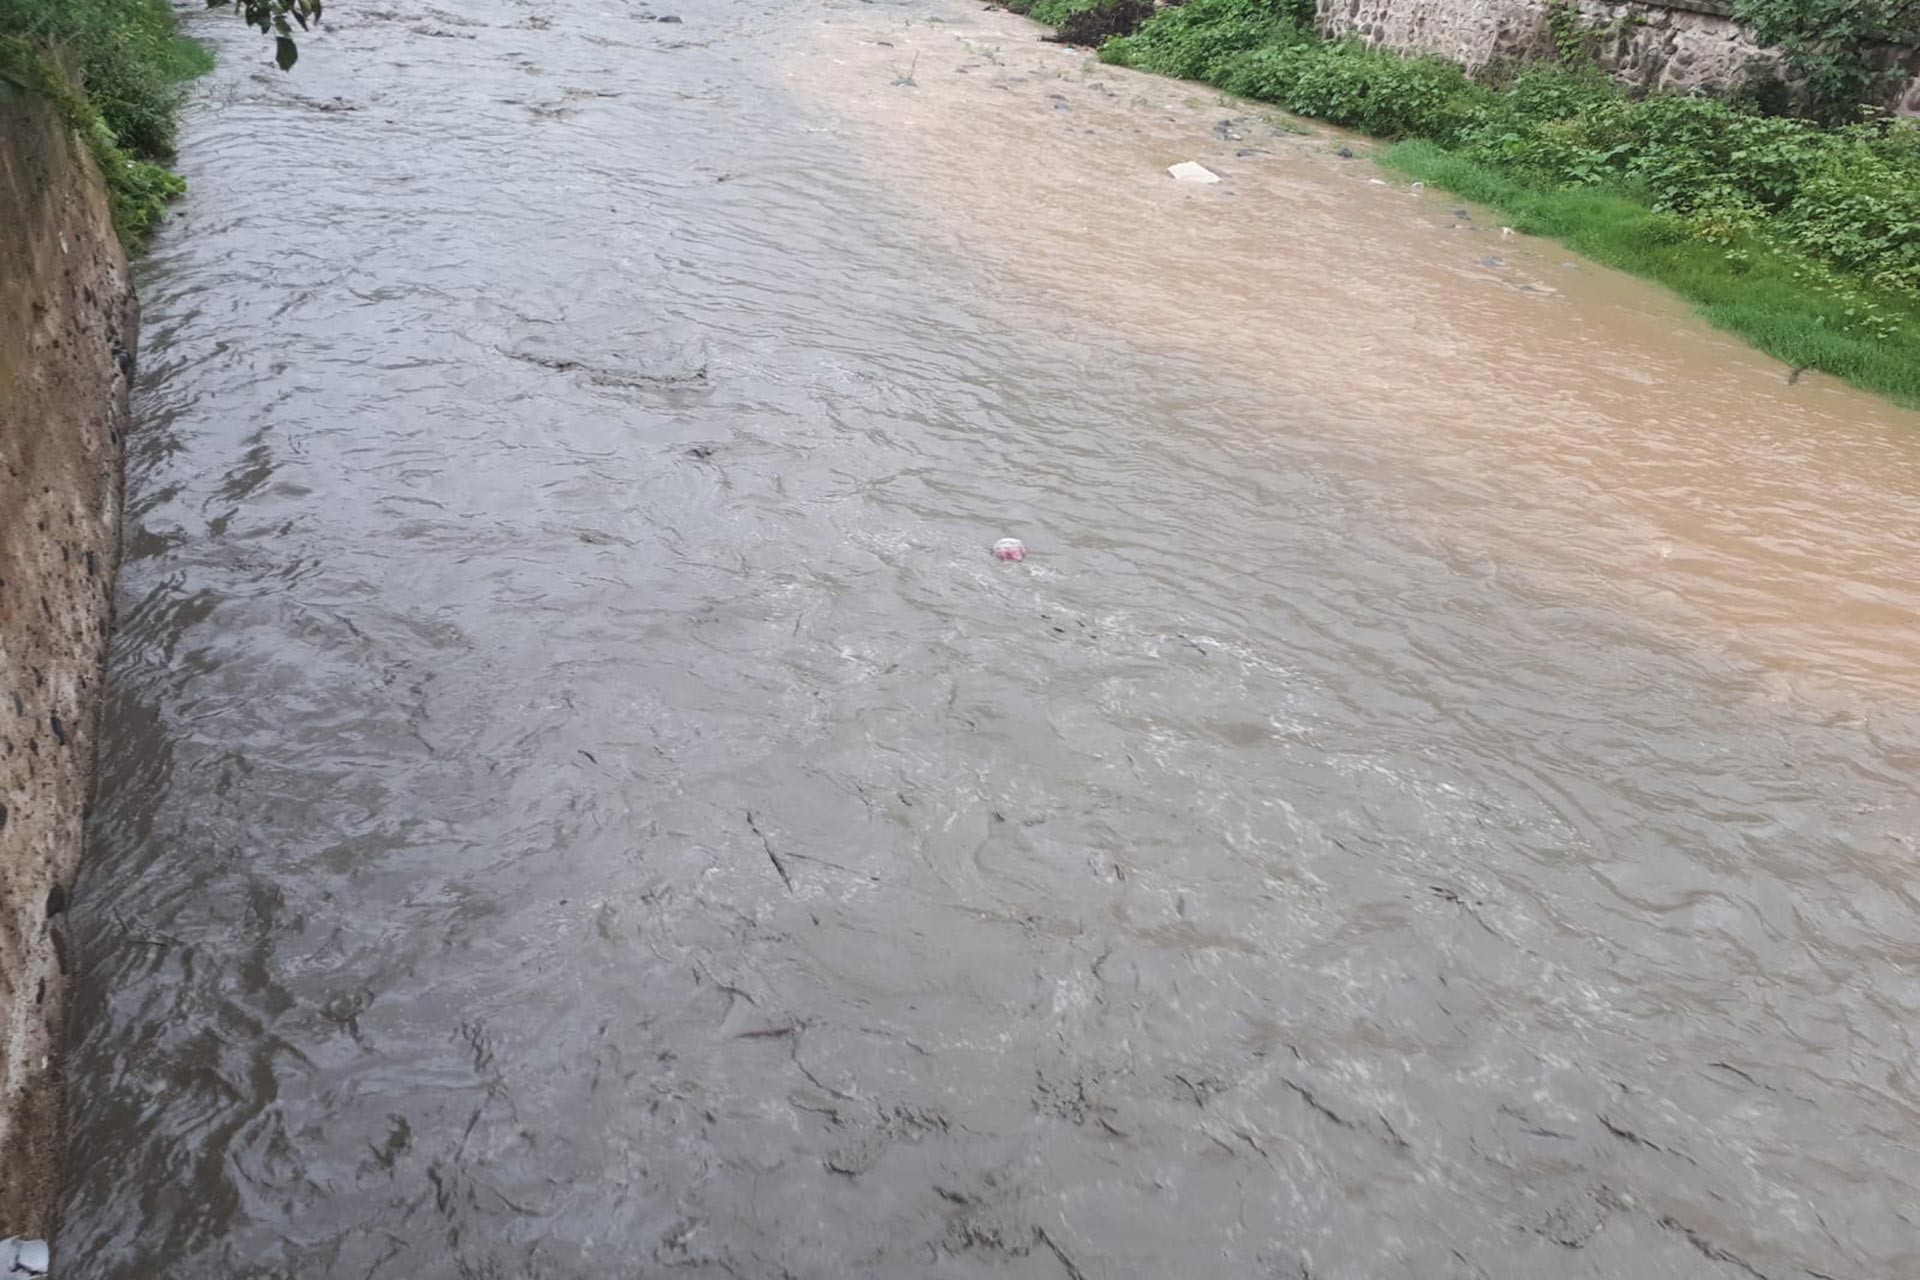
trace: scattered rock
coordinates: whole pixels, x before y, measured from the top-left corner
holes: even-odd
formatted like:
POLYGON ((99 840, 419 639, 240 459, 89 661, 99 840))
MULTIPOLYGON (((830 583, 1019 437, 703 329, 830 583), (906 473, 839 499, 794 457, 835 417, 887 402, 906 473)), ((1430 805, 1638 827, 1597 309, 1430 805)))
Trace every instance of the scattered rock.
POLYGON ((1336 150, 1335 154, 1342 159, 1351 159, 1355 158, 1354 152, 1348 147, 1343 145, 1336 150))
POLYGON ((0 1276, 43 1276, 47 1274, 50 1263, 49 1245, 44 1240, 9 1237, 0 1241, 0 1264, 4 1264, 4 1270, 0 1270, 0 1276))
POLYGON ((851 1178, 856 1178, 869 1171, 884 1153, 888 1144, 881 1135, 868 1135, 863 1138, 829 1153, 822 1161, 825 1168, 834 1173, 851 1178))

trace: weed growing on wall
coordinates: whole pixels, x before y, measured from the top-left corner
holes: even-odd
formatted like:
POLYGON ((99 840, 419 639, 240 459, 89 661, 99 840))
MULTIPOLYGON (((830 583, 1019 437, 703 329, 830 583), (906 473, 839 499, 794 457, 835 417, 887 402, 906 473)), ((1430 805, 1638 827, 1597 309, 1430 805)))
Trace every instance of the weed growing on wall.
POLYGON ((1858 119, 1860 103, 1878 100, 1888 86, 1889 77, 1899 74, 1877 65, 1874 52, 1883 42, 1909 40, 1920 27, 1920 0, 1735 0, 1735 14, 1763 45, 1779 49, 1811 115, 1829 124, 1858 119))

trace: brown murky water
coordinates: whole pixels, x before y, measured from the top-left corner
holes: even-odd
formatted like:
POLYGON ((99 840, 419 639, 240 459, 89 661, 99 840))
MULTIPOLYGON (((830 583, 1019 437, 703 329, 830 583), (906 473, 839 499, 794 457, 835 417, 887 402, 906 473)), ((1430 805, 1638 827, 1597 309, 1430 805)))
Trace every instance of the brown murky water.
POLYGON ((226 66, 188 132, 194 197, 146 267, 148 338, 106 776, 77 914, 85 926, 63 1274, 92 1277, 1804 1277, 1873 1280, 1920 1274, 1920 1083, 1914 1079, 1920 747, 1920 418, 1784 372, 1704 329, 1655 293, 1517 239, 1207 92, 1094 67, 1008 16, 948 4, 693 6, 655 24, 637 8, 478 0, 453 12, 341 10, 291 78, 252 70, 258 48, 220 24, 226 66), (1184 158, 1225 175, 1204 189, 1165 177, 1184 158), (1033 548, 1017 567, 985 555, 1007 533, 1033 548))

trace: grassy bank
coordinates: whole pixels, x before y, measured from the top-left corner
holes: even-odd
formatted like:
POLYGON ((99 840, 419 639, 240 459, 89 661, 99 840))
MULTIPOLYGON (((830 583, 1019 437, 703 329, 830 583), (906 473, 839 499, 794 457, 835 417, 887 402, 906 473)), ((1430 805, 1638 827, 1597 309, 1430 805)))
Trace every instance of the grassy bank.
POLYGON ((1910 298, 1879 294, 1798 255, 1778 249, 1760 234, 1743 234, 1725 242, 1677 233, 1673 220, 1634 195, 1598 187, 1553 187, 1527 184, 1494 167, 1427 141, 1406 141, 1386 152, 1381 162, 1409 176, 1499 210, 1518 231, 1555 238, 1587 258, 1661 283, 1695 306, 1709 322, 1797 369, 1819 370, 1909 407, 1920 408, 1920 310, 1910 298))
MULTIPOLYGON (((1419 180, 1498 209, 1521 231, 1557 238, 1587 257, 1662 283, 1695 305, 1711 322, 1792 366, 1829 373, 1902 404, 1920 409, 1920 127, 1880 119, 1834 129, 1760 111, 1769 94, 1723 100, 1658 95, 1634 101, 1589 64, 1538 66, 1496 83, 1473 80, 1455 65, 1321 40, 1310 30, 1311 6, 1296 0, 1191 0, 1099 45, 1104 61, 1211 84, 1231 93, 1397 142, 1383 162, 1419 180)), ((1110 11, 1121 0, 1039 0, 1032 16, 1051 21, 1053 9, 1110 11)))
POLYGON ((137 246, 164 214, 166 205, 184 186, 166 166, 173 158, 176 122, 186 82, 211 67, 211 57, 202 47, 178 36, 174 13, 166 0, 0 0, 0 91, 37 92, 55 101, 66 120, 85 138, 105 177, 117 232, 129 247, 137 246))

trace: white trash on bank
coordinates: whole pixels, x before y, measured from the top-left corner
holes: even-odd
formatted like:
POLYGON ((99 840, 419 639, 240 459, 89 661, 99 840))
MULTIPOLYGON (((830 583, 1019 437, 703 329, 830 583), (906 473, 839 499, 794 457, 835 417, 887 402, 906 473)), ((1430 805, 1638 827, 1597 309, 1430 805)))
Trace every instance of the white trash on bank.
POLYGON ((8 1237, 0 1241, 0 1276, 47 1276, 50 1263, 50 1251, 46 1241, 37 1239, 24 1240, 16 1237, 8 1237))
POLYGON ((1209 184, 1221 182, 1221 177, 1197 162, 1187 161, 1172 165, 1168 169, 1169 174, 1178 181, 1209 184))

